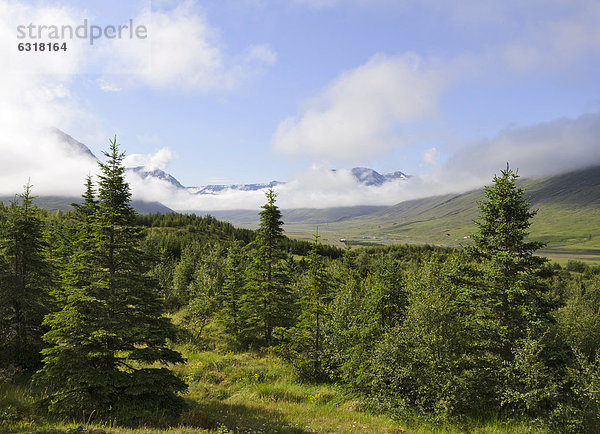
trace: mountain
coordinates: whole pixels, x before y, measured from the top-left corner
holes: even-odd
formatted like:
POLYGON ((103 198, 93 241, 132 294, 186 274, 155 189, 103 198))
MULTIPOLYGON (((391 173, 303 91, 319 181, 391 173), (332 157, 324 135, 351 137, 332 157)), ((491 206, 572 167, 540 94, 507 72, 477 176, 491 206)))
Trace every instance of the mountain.
MULTIPOLYGON (((533 219, 531 227, 531 238, 546 243, 544 253, 559 259, 577 259, 600 260, 600 165, 571 172, 539 179, 521 179, 517 184, 523 188, 532 208, 539 210, 533 219)), ((455 245, 468 244, 470 235, 476 230, 474 222, 479 216, 478 202, 484 199, 483 188, 469 192, 431 197, 403 202, 387 208, 336 222, 327 222, 327 228, 341 238, 355 237, 360 238, 392 240, 403 242, 422 242, 455 245)))
POLYGON ((76 156, 83 156, 93 160, 94 161, 98 161, 97 157, 93 154, 89 148, 85 145, 64 132, 57 128, 50 128, 49 134, 54 135, 58 143, 62 143, 64 145, 64 149, 68 151, 68 153, 75 157, 76 156))
MULTIPOLYGON (((409 176, 400 171, 389 173, 383 175, 372 169, 363 167, 356 167, 351 169, 339 169, 342 170, 350 170, 351 175, 356 179, 356 181, 367 186, 380 186, 388 182, 400 179, 404 180, 409 178, 409 176)), ((223 185, 210 185, 195 187, 186 187, 189 191, 195 194, 209 194, 213 195, 222 193, 226 191, 252 191, 263 190, 284 184, 284 182, 276 181, 272 181, 268 183, 241 184, 223 185)), ((335 168, 331 171, 337 171, 335 168)))
POLYGON ((142 179, 153 178, 166 182, 178 188, 185 189, 185 187, 174 177, 168 173, 162 170, 158 169, 151 169, 144 166, 139 166, 135 167, 130 167, 125 170, 136 174, 142 178, 142 179))
MULTIPOLYGON (((74 158, 85 158, 95 163, 99 161, 97 158, 86 145, 78 141, 71 136, 57 128, 49 128, 48 134, 54 136, 57 142, 62 144, 63 148, 68 154, 74 158)), ((51 211, 55 211, 59 210, 64 211, 72 208, 71 203, 81 203, 82 199, 79 197, 74 197, 58 195, 51 195, 47 196, 39 196, 34 198, 34 203, 41 208, 51 211)), ((157 213, 169 213, 174 211, 161 203, 154 201, 141 201, 134 198, 131 202, 134 209, 140 214, 157 213)), ((150 171, 140 167, 128 169, 143 177, 148 176, 165 179, 178 184, 180 188, 184 188, 177 180, 164 172, 160 171, 150 171)), ((16 196, 0 196, 0 201, 7 205, 14 200, 16 196)), ((80 181, 83 186, 83 180, 78 180, 80 181)))
POLYGON ((268 183, 241 184, 219 185, 210 185, 195 187, 187 187, 188 191, 194 194, 210 194, 212 195, 221 193, 225 191, 254 191, 268 189, 284 183, 277 181, 272 181, 268 183))
POLYGON ((363 184, 367 186, 379 186, 384 184, 384 183, 399 179, 407 179, 410 177, 400 171, 389 173, 383 175, 372 169, 363 167, 356 167, 351 169, 351 174, 358 182, 363 184))
MULTIPOLYGON (((286 183, 274 180, 264 183, 238 184, 218 184, 193 187, 186 187, 172 175, 160 169, 146 167, 146 166, 126 167, 127 172, 135 174, 144 180, 152 179, 165 182, 178 189, 185 190, 191 194, 200 195, 215 195, 223 193, 227 191, 253 191, 264 190, 286 183)), ((363 167, 355 167, 351 169, 340 169, 343 170, 350 170, 351 175, 359 182, 367 186, 380 186, 388 182, 400 179, 408 179, 409 176, 400 171, 384 174, 383 175, 372 169, 363 167)), ((98 161, 97 157, 93 154, 87 146, 64 132, 56 128, 52 128, 49 133, 55 135, 59 143, 63 143, 65 149, 74 156, 84 156, 91 159, 95 162, 98 161)))
POLYGON ((406 179, 410 178, 410 175, 407 175, 400 171, 397 171, 389 173, 383 175, 386 182, 392 181, 398 179, 406 180, 406 179))
MULTIPOLYGON (((470 243, 469 235, 476 230, 474 223, 479 213, 477 204, 484 198, 483 188, 464 193, 438 196, 402 202, 392 206, 363 206, 317 209, 302 208, 282 210, 285 229, 289 235, 301 238, 309 238, 317 226, 324 239, 337 244, 341 240, 384 243, 395 242, 413 242, 458 245, 470 243)), ((565 259, 574 258, 600 261, 600 165, 540 179, 521 179, 518 184, 524 188, 533 208, 539 210, 531 225, 531 238, 547 243, 544 253, 550 253, 554 258, 565 259)), ((144 179, 152 178, 170 184, 175 188, 199 195, 216 195, 230 190, 245 191, 256 191, 283 184, 277 181, 263 183, 185 187, 173 176, 162 170, 138 166, 129 168, 128 172, 144 179)), ((349 172, 357 181, 367 186, 376 187, 395 180, 408 179, 407 175, 400 171, 383 174, 365 167, 357 167, 350 169, 339 169, 349 172)), ((258 224, 258 209, 247 211, 240 210, 211 212, 214 216, 241 226, 254 227, 258 224)), ((49 133, 56 135, 69 153, 98 161, 93 153, 83 144, 62 131, 55 129, 49 133)), ((78 202, 79 198, 48 196, 35 199, 39 206, 52 210, 71 208, 69 203, 78 202)), ((171 209, 157 202, 143 202, 133 200, 133 206, 141 213, 158 212, 169 213, 171 209)), ((4 203, 9 202, 13 197, 0 198, 4 203)))
MULTIPOLYGON (((80 197, 58 196, 40 196, 38 197, 34 197, 33 201, 36 206, 52 212, 57 211, 66 211, 72 209, 72 203, 82 203, 82 199, 80 197)), ((130 201, 132 206, 139 214, 166 213, 173 213, 174 211, 159 202, 154 202, 135 200, 130 201)), ((0 201, 7 205, 16 198, 13 196, 0 196, 0 201)))
MULTIPOLYGON (((384 206, 354 206, 350 207, 336 207, 320 209, 305 208, 287 209, 282 209, 282 219, 287 226, 295 224, 306 225, 316 225, 342 222, 359 216, 368 215, 387 208, 384 206)), ((225 210, 221 211, 210 211, 209 214, 220 220, 228 221, 239 227, 254 228, 258 227, 259 221, 258 210, 225 210)))
MULTIPOLYGON (((484 199, 483 188, 463 193, 436 196, 402 202, 388 207, 350 207, 342 208, 282 210, 286 234, 299 238, 309 239, 318 225, 320 234, 328 242, 343 245, 339 240, 344 239, 352 242, 385 244, 394 242, 427 243, 458 246, 470 244, 470 235, 477 230, 474 222, 479 216, 478 202, 484 199)), ((539 210, 532 221, 531 238, 547 244, 541 253, 552 258, 561 260, 574 259, 600 261, 600 165, 570 172, 538 179, 520 179, 518 185, 523 188, 532 208, 539 210)), ((229 221, 236 225, 254 228, 258 223, 258 210, 252 211, 221 211, 213 213, 217 218, 229 221)))

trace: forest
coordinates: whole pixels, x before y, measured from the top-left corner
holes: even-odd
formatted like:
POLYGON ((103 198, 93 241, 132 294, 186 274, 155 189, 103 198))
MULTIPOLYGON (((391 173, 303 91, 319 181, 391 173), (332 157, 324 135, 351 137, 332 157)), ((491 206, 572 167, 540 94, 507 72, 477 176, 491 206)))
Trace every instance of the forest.
POLYGON ((382 426, 356 422, 358 412, 391 420, 388 432, 420 432, 418 426, 460 432, 476 427, 494 426, 551 432, 597 432, 600 426, 600 266, 571 261, 561 266, 535 254, 543 245, 528 238, 528 229, 535 215, 517 184, 518 174, 507 165, 486 187, 471 245, 458 249, 428 245, 354 246, 343 250, 320 243, 317 227, 312 243, 286 238, 275 190, 267 191, 258 230, 239 229, 212 217, 181 214, 138 215, 130 205, 131 193, 125 178, 124 156, 114 139, 96 178, 81 180, 83 201, 66 212, 48 212, 33 205, 34 190, 28 183, 11 204, 0 205, 0 426, 3 432, 122 432, 126 429, 178 429, 184 432, 295 432, 378 431, 382 426), (280 416, 259 410, 244 419, 242 405, 232 401, 239 390, 251 391, 247 399, 266 399, 274 405, 309 403, 326 408, 329 414, 352 406, 354 424, 347 427, 283 423, 280 416), (275 373, 286 372, 292 380, 284 384, 275 373))

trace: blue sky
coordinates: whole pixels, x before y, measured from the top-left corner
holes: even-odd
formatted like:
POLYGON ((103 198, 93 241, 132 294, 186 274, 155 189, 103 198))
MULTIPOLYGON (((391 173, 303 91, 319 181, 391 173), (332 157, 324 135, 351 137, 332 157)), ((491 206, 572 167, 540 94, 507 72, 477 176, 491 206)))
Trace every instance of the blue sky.
MULTIPOLYGON (((56 82, 67 94, 57 97, 50 109, 66 114, 50 119, 99 154, 115 132, 128 154, 139 154, 138 162, 159 152, 158 164, 186 185, 287 180, 313 166, 322 168, 368 166, 383 173, 398 170, 421 177, 445 169, 469 170, 451 163, 468 155, 492 155, 485 161, 471 163, 487 168, 496 167, 505 154, 485 152, 482 147, 499 150, 498 143, 523 134, 513 131, 530 128, 542 136, 565 118, 577 124, 582 115, 596 116, 600 110, 600 30, 600 3, 594 0, 492 0, 484 2, 476 0, 323 0, 89 1, 4 1, 4 11, 23 19, 77 22, 84 17, 100 25, 124 23, 131 18, 149 26, 150 45, 129 46, 125 41, 102 41, 93 47, 82 44, 72 62, 36 79, 41 83, 56 82)), ((536 138, 524 143, 509 143, 525 173, 541 174, 540 167, 556 172, 556 164, 549 161, 543 140, 536 138)), ((582 165, 597 157, 592 144, 582 146, 577 156, 563 144, 553 144, 548 149, 561 149, 572 166, 582 165)), ((46 68, 35 58, 31 70, 46 68)))

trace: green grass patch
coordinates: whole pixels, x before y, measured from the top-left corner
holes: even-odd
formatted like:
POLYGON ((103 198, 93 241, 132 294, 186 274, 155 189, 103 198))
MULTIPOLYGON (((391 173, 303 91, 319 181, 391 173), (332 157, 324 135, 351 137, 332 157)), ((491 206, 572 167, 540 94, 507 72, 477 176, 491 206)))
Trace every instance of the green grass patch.
POLYGON ((212 352, 187 352, 188 365, 178 368, 191 385, 188 400, 191 409, 182 417, 183 424, 214 429, 224 426, 236 432, 287 432, 291 433, 314 432, 401 432, 401 426, 389 417, 363 411, 360 404, 341 389, 333 385, 302 383, 294 374, 290 366, 277 357, 261 354, 248 353, 236 354, 231 353, 219 354, 212 352))
POLYGON ((355 432, 384 433, 522 433, 545 432, 542 428, 529 426, 526 422, 476 420, 449 423, 431 421, 424 417, 401 414, 390 415, 371 410, 373 406, 337 385, 308 383, 300 380, 289 365, 277 357, 265 354, 199 351, 190 346, 178 347, 187 359, 187 363, 173 368, 189 383, 189 393, 185 396, 188 406, 175 425, 166 430, 150 426, 131 429, 95 423, 88 415, 82 415, 81 420, 52 420, 36 408, 37 391, 28 384, 27 378, 14 378, 0 382, 0 432, 79 433, 200 433, 254 432, 261 433, 355 432))

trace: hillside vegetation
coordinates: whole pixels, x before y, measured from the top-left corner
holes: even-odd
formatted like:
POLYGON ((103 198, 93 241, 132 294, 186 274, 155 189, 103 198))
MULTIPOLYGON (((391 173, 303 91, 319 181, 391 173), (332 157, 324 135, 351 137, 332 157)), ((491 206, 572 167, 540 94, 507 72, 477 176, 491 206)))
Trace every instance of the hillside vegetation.
MULTIPOLYGON (((509 431, 592 432, 600 425, 600 312, 600 267, 570 260, 564 268, 536 254, 543 244, 528 237, 536 217, 510 168, 503 169, 483 191, 470 248, 402 244, 340 249, 322 244, 319 231, 310 242, 287 239, 275 191, 269 190, 259 213, 258 230, 240 229, 209 216, 174 214, 139 215, 133 210, 120 154, 115 138, 97 181, 87 177, 82 202, 71 211, 50 213, 34 206, 30 185, 7 207, 0 204, 0 423, 7 432, 129 432, 171 430, 182 432, 419 432, 509 431)), ((437 211, 452 202, 440 199, 437 211)), ((406 212, 422 212, 404 203, 406 212)), ((538 188, 540 201, 549 195, 538 188)))
MULTIPOLYGON (((565 261, 569 259, 600 261, 600 166, 543 179, 522 180, 517 184, 526 190, 526 195, 533 209, 537 209, 538 213, 531 226, 530 239, 545 242, 546 246, 541 252, 545 255, 565 261)), ((477 204, 484 199, 483 189, 462 194, 438 196, 403 202, 383 210, 338 222, 321 221, 322 228, 335 233, 330 239, 343 238, 354 240, 368 240, 382 243, 397 242, 415 242, 454 245, 470 245, 469 237, 476 229, 474 222, 478 214, 477 204)), ((288 227, 289 233, 302 233, 306 226, 292 223, 288 227)))

